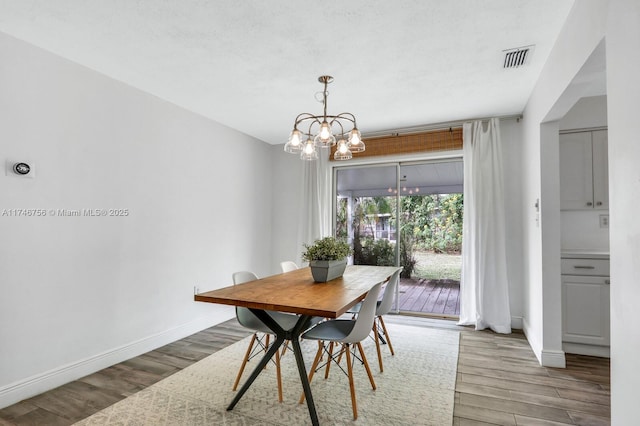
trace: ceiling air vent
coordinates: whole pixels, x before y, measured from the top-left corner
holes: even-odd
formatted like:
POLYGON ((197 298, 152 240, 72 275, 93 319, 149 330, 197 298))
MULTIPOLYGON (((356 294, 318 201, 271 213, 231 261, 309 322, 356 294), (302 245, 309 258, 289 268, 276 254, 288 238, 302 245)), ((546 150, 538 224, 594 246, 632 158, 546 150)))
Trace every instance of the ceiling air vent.
POLYGON ((528 60, 531 55, 534 46, 533 45, 529 46, 521 47, 517 48, 509 49, 503 51, 505 54, 504 59, 503 68, 507 69, 510 68, 517 68, 524 65, 528 63, 528 60))

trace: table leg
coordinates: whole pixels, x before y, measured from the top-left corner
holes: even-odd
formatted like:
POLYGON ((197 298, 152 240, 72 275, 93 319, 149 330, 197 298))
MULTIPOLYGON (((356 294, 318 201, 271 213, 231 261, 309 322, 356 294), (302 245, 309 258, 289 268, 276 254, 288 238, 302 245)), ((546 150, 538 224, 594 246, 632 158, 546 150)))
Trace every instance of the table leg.
POLYGON ((319 425, 319 423, 311 391, 307 373, 300 345, 299 340, 292 340, 292 344, 300 377, 308 407, 309 412, 313 425, 319 425))
POLYGON ((273 331, 276 336, 276 340, 263 357, 227 408, 228 411, 232 410, 261 372, 268 362, 279 349, 285 340, 290 340, 292 344, 298 370, 305 395, 312 425, 317 426, 319 425, 316 409, 314 404, 306 369, 299 340, 301 335, 308 327, 311 320, 310 316, 301 315, 293 329, 289 330, 282 329, 264 310, 250 309, 263 323, 273 331))
POLYGON ((279 349, 283 343, 285 339, 281 336, 276 336, 276 339, 260 361, 247 380, 242 386, 230 404, 227 408, 227 411, 232 410, 251 385, 262 371, 266 365, 273 356, 279 349))

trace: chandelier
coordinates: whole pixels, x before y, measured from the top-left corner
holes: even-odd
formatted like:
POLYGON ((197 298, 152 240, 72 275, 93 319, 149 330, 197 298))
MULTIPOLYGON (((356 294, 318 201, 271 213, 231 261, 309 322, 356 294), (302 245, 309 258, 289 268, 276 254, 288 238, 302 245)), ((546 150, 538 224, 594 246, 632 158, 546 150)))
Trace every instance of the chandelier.
POLYGON ((351 160, 353 152, 361 152, 365 150, 365 145, 361 138, 361 134, 356 125, 356 119, 354 115, 348 112, 344 112, 337 115, 327 115, 327 85, 333 81, 333 77, 325 75, 317 79, 324 87, 322 94, 323 114, 319 116, 308 113, 301 113, 296 117, 293 129, 283 151, 294 154, 299 154, 301 159, 310 161, 318 159, 318 148, 330 148, 338 144, 334 156, 334 160, 351 160))

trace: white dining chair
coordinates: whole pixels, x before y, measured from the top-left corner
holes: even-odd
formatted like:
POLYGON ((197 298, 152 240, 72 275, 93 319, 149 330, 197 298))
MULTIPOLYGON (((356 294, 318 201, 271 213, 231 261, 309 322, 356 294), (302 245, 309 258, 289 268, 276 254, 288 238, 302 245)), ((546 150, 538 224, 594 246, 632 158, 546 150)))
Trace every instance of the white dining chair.
POLYGON ((298 269, 299 269, 298 265, 295 262, 291 261, 282 261, 280 264, 282 272, 284 273, 298 269))
MULTIPOLYGON (((325 378, 328 377, 330 363, 335 361, 338 365, 342 356, 346 354, 347 372, 351 396, 353 419, 357 420, 357 406, 353 373, 353 362, 357 359, 361 360, 365 368, 373 390, 376 390, 376 385, 360 341, 367 338, 372 328, 376 309, 376 304, 382 283, 378 283, 370 289, 362 303, 359 313, 355 319, 333 319, 322 322, 301 335, 303 339, 318 340, 318 349, 312 366, 309 373, 309 384, 317 369, 323 353, 328 355, 326 366, 325 378), (333 355, 333 347, 336 342, 342 346, 340 351, 337 355, 333 355), (356 347, 359 353, 359 358, 356 353, 356 347), (325 344, 329 343, 328 350, 325 344)), ((301 404, 304 400, 304 392, 299 400, 301 404)))
MULTIPOLYGON (((372 328, 372 333, 375 340, 380 372, 383 372, 383 364, 381 350, 381 339, 389 348, 391 355, 394 356, 395 354, 383 317, 384 315, 388 314, 391 310, 399 281, 400 269, 398 269, 390 278, 383 292, 382 299, 376 302, 376 310, 372 328)), ((352 308, 347 313, 358 314, 361 308, 362 303, 359 303, 352 308)))

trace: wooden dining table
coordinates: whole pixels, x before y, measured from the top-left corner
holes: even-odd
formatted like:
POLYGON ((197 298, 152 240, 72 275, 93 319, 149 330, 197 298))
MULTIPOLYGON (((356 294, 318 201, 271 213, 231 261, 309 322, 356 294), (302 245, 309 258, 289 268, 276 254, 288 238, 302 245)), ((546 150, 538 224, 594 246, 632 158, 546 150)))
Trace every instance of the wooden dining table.
POLYGON ((312 424, 318 425, 318 418, 309 383, 300 343, 300 335, 307 330, 313 317, 338 318, 363 299, 371 288, 378 283, 387 281, 399 267, 349 265, 343 276, 325 283, 315 283, 308 267, 194 295, 195 301, 237 306, 249 308, 262 322, 272 330, 276 338, 227 408, 232 410, 252 384, 269 361, 286 340, 290 341, 294 353, 312 424), (296 324, 292 329, 286 330, 280 327, 266 311, 276 311, 299 314, 296 324))

